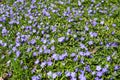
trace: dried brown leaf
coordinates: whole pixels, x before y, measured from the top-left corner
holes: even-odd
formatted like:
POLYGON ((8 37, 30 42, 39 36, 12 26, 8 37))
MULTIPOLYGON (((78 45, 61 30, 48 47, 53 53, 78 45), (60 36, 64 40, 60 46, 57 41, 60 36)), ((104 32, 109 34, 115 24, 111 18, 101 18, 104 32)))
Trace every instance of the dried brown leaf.
POLYGON ((98 49, 96 48, 95 48, 89 52, 93 53, 92 54, 96 53, 98 49))

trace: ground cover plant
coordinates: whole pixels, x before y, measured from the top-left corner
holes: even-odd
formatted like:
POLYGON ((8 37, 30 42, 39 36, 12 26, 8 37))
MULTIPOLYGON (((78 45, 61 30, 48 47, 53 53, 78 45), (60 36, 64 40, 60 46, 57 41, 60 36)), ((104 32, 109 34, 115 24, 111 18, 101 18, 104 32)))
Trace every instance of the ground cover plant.
POLYGON ((2 79, 13 80, 120 80, 120 4, 119 6, 120 0, 1 0, 0 5, 0 75, 2 79))

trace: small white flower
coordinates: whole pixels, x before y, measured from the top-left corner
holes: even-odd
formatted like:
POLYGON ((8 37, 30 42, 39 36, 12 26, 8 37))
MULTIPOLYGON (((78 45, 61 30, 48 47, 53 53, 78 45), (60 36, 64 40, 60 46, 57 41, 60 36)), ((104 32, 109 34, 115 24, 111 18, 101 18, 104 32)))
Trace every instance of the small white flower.
POLYGON ((53 73, 50 71, 46 74, 49 76, 52 76, 53 73))
POLYGON ((78 2, 78 6, 81 6, 81 2, 79 0, 78 2))
POLYGON ((96 69, 98 71, 102 70, 101 69, 101 66, 97 66, 96 69))
POLYGON ((57 74, 55 73, 53 73, 52 77, 54 80, 57 76, 57 74))

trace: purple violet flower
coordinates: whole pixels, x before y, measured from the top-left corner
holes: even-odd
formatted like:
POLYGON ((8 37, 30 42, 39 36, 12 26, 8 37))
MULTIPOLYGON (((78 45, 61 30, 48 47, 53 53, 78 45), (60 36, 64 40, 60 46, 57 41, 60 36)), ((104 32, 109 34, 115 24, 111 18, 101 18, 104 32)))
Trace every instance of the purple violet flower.
POLYGON ((73 53, 69 56, 74 57, 75 57, 75 55, 77 54, 73 53))
POLYGON ((107 61, 110 61, 111 57, 109 55, 107 58, 107 61))
POLYGON ((62 55, 60 55, 59 58, 59 60, 64 60, 65 57, 62 55))
POLYGON ((115 33, 115 31, 111 31, 113 32, 110 34, 114 35, 115 33))
POLYGON ((51 77, 53 73, 50 71, 46 74, 51 77))
POLYGON ((36 52, 33 52, 33 55, 34 57, 38 55, 37 54, 36 52))
POLYGON ((84 59, 82 59, 81 58, 80 63, 85 64, 84 61, 84 59))
POLYGON ((3 36, 7 35, 8 32, 6 28, 4 27, 2 30, 2 34, 3 36))
POLYGON ((19 57, 21 52, 20 51, 16 51, 16 57, 19 57))
POLYGON ((56 72, 57 75, 60 76, 62 75, 62 72, 56 72))
POLYGON ((93 12, 93 10, 89 9, 88 12, 89 14, 93 12))
POLYGON ((52 45, 51 50, 55 50, 55 46, 53 46, 52 45))
POLYGON ((103 73, 102 71, 98 71, 96 75, 99 77, 100 77, 104 74, 103 73))
POLYGON ((24 0, 17 0, 17 2, 24 2, 24 0))
POLYGON ((0 24, 0 28, 1 27, 4 25, 0 24))
POLYGON ((95 80, 102 80, 104 79, 100 79, 99 77, 96 77, 95 80))
POLYGON ((38 76, 32 76, 32 78, 30 79, 35 80, 40 80, 40 77, 38 76))
POLYGON ((59 56, 58 54, 53 54, 52 57, 53 59, 58 60, 59 56))
POLYGON ((76 57, 72 59, 75 61, 79 60, 78 59, 78 56, 77 55, 76 57))
POLYGON ((77 77, 76 76, 76 73, 75 72, 71 72, 70 76, 73 78, 77 77))
POLYGON ((47 64, 49 66, 53 65, 52 64, 52 61, 48 61, 47 64))
POLYGON ((93 44, 93 41, 89 41, 88 44, 91 45, 93 44))
POLYGON ((86 80, 86 76, 85 78, 84 74, 80 74, 79 77, 80 80, 86 80))
POLYGON ((104 27, 106 28, 104 29, 109 30, 109 27, 107 26, 104 27))
POLYGON ((69 80, 78 80, 74 77, 73 77, 69 80))
POLYGON ((116 27, 116 24, 112 24, 113 27, 116 27))
POLYGON ((44 50, 40 47, 38 54, 41 54, 43 51, 44 50))
POLYGON ((81 41, 85 41, 83 40, 86 38, 82 37, 80 39, 81 41))
POLYGON ((36 71, 36 68, 34 68, 31 70, 32 74, 36 71))
POLYGON ((95 32, 91 32, 89 33, 91 37, 97 37, 98 34, 95 32))
POLYGON ((108 71, 107 68, 103 68, 102 71, 104 73, 108 71))
POLYGON ((104 21, 101 21, 100 24, 103 25, 104 23, 104 21))
POLYGON ((49 18, 50 14, 50 13, 45 10, 47 9, 43 9, 42 12, 44 16, 48 16, 49 18))
POLYGON ((47 74, 47 76, 52 77, 52 73, 53 75, 52 71, 49 71, 47 74))
POLYGON ((86 71, 91 72, 90 65, 88 65, 85 67, 86 71))
POLYGON ((44 49, 44 53, 46 53, 46 54, 51 52, 50 49, 44 49))
POLYGON ((87 47, 85 45, 81 43, 80 45, 81 49, 85 49, 87 47))
POLYGON ((12 50, 14 52, 18 49, 15 47, 13 47, 12 50))
POLYGON ((96 21, 92 21, 92 25, 95 26, 97 25, 97 22, 96 21))
POLYGON ((38 58, 35 62, 35 64, 38 64, 39 63, 39 59, 38 58))
POLYGON ((23 68, 24 70, 28 69, 28 66, 23 66, 23 68))
POLYGON ((114 66, 114 70, 116 70, 120 69, 120 66, 116 65, 114 66))
POLYGON ((4 59, 5 57, 5 55, 3 55, 2 54, 1 59, 4 59))
POLYGON ((32 49, 33 48, 27 48, 27 52, 30 52, 32 49))
POLYGON ((81 6, 81 2, 79 0, 78 2, 78 6, 81 6))
POLYGON ((85 31, 88 31, 89 29, 86 25, 85 27, 85 31))
POLYGON ((43 68, 45 67, 47 62, 45 61, 40 63, 42 64, 40 65, 42 69, 43 68))
POLYGON ((93 70, 91 74, 94 75, 97 73, 94 71, 93 70))
POLYGON ((36 43, 36 40, 34 39, 32 39, 30 43, 32 44, 32 45, 36 43))
POLYGON ((36 1, 37 0, 32 0, 32 4, 34 4, 36 1))
POLYGON ((72 74, 68 71, 65 72, 66 77, 68 77, 72 74))
POLYGON ((79 54, 79 55, 84 56, 84 52, 80 51, 79 54))
POLYGON ((108 44, 110 45, 108 46, 114 47, 118 47, 118 43, 117 42, 113 42, 108 44))
POLYGON ((52 77, 54 80, 57 76, 57 74, 55 73, 54 74, 53 72, 52 77))
POLYGON ((65 38, 66 37, 60 37, 59 39, 58 37, 58 42, 63 42, 65 38))
POLYGON ((85 56, 89 56, 91 53, 88 51, 86 51, 85 54, 85 56))

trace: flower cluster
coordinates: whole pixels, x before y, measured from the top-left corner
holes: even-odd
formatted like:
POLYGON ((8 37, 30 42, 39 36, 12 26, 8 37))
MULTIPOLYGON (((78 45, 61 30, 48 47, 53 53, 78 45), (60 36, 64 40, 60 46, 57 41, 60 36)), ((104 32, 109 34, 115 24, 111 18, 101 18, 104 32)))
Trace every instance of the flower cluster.
POLYGON ((71 0, 65 1, 61 0, 57 1, 51 1, 47 0, 43 1, 35 0, 28 1, 24 0, 16 0, 11 3, 8 1, 4 4, 0 4, 0 55, 1 57, 0 62, 3 62, 2 67, 5 63, 7 66, 7 71, 14 72, 10 75, 13 75, 12 79, 25 78, 25 80, 29 79, 34 80, 54 80, 52 79, 59 80, 90 80, 88 79, 101 80, 105 79, 107 80, 116 79, 119 75, 120 66, 119 61, 119 33, 119 24, 116 22, 119 22, 119 18, 112 19, 117 15, 119 4, 116 2, 101 0, 102 1, 93 0, 87 1, 83 0, 79 0, 76 2, 71 0))

